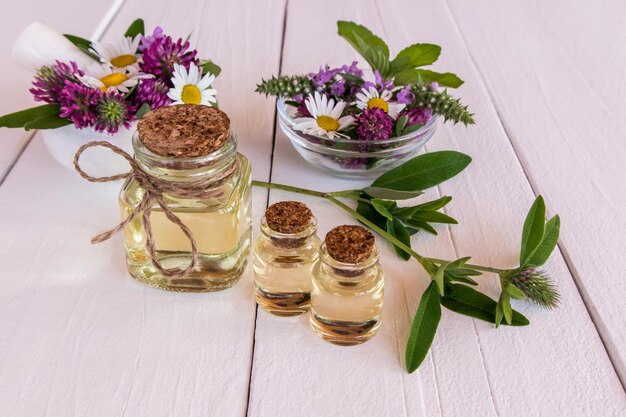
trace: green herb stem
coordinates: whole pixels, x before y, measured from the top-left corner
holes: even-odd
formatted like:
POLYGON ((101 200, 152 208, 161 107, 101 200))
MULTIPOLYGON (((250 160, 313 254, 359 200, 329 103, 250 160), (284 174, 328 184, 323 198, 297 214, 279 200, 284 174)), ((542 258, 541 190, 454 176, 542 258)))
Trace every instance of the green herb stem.
POLYGON ((252 185, 254 186, 266 188, 271 189, 275 189, 297 193, 316 197, 325 198, 329 195, 326 193, 316 191, 282 184, 252 180, 252 185))

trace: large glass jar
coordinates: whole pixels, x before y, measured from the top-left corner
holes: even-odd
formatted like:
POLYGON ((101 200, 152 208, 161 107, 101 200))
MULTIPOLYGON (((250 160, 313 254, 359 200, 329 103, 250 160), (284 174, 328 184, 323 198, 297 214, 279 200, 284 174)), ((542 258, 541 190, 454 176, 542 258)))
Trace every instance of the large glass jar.
MULTIPOLYGON (((142 171, 159 181, 185 182, 216 178, 216 182, 208 183, 201 198, 182 198, 176 195, 164 194, 164 200, 175 215, 190 229, 197 244, 198 256, 195 270, 183 277, 166 277, 153 264, 146 246, 146 232, 139 214, 124 230, 124 238, 128 271, 137 280, 152 286, 168 290, 191 292, 219 291, 228 288, 237 282, 245 267, 251 240, 251 168, 247 159, 236 151, 236 137, 232 134, 222 147, 206 155, 190 158, 177 158, 162 156, 150 151, 142 142, 140 134, 136 133, 133 138, 134 157, 142 171)), ((155 203, 149 216, 158 262, 166 269, 185 269, 192 260, 191 243, 180 227, 169 220, 160 206, 155 203)), ((136 179, 130 178, 124 183, 119 198, 122 217, 126 218, 137 208, 146 192, 136 179)))
POLYGON ((298 202, 288 201, 274 204, 270 207, 261 221, 261 234, 255 242, 253 261, 255 281, 255 297, 258 304, 265 310, 277 316, 294 316, 309 311, 312 285, 311 283, 313 267, 318 259, 320 241, 316 234, 317 226, 317 220, 306 206, 298 202), (277 208, 291 209, 292 219, 296 216, 305 214, 296 220, 295 228, 293 221, 287 228, 288 219, 275 217, 268 222, 268 215, 276 214, 271 211, 277 208), (283 228, 276 227, 278 221, 283 228))
MULTIPOLYGON (((311 324, 316 333, 326 341, 339 345, 348 346, 360 344, 372 338, 378 331, 381 324, 384 286, 384 279, 377 249, 373 245, 357 262, 336 260, 328 251, 328 234, 320 249, 320 258, 313 271, 313 288, 311 296, 311 324)), ((364 229, 358 226, 342 226, 338 228, 355 228, 364 229)), ((351 242, 347 242, 343 247, 350 247, 351 242)), ((329 234, 334 233, 334 228, 329 234)), ((365 232, 371 235, 369 231, 365 232)))

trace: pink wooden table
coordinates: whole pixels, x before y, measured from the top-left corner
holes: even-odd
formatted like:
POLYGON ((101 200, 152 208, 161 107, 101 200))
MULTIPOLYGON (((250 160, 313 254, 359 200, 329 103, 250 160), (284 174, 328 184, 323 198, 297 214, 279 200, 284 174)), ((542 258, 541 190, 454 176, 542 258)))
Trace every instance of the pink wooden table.
MULTIPOLYGON (((454 149, 470 154, 475 160, 463 174, 428 194, 455 196, 449 212, 461 225, 441 229, 438 237, 418 235, 413 242, 420 251, 436 257, 472 256, 477 263, 514 264, 524 214, 537 193, 547 198, 549 215, 559 212, 563 222, 560 246, 548 265, 563 294, 562 307, 552 313, 527 305, 518 306, 533 323, 527 328, 500 328, 446 311, 431 352, 419 370, 410 376, 403 369, 404 346, 418 300, 428 281, 414 262, 401 262, 380 242, 387 279, 382 332, 370 342, 350 349, 325 344, 313 334, 305 318, 279 319, 255 308, 250 269, 235 288, 216 294, 174 294, 142 286, 126 276, 121 238, 93 247, 88 238, 117 221, 116 195, 119 184, 91 185, 51 160, 38 135, 0 129, 0 415, 13 417, 58 416, 238 416, 626 416, 626 320, 623 307, 626 263, 626 170, 622 159, 626 156, 626 2, 445 0, 441 1, 186 1, 122 0, 94 2, 26 0, 4 7, 0 53, 3 60, 0 113, 27 107, 30 76, 10 61, 10 46, 21 27, 39 19, 62 31, 105 40, 121 34, 133 19, 143 16, 149 28, 160 24, 171 35, 192 35, 193 45, 224 68, 217 83, 221 107, 232 117, 242 151, 253 161, 253 178, 333 191, 362 184, 338 179, 306 166, 274 124, 274 103, 252 92, 262 75, 312 71, 325 62, 335 66, 359 58, 336 34, 337 19, 355 20, 384 35, 394 50, 415 41, 439 43, 445 50, 437 66, 460 74, 467 83, 457 92, 477 115, 477 124, 469 129, 444 124, 426 150, 454 149)), ((320 219, 320 235, 349 218, 323 202, 305 199, 320 219)), ((266 205, 294 195, 254 190, 255 227, 266 205)), ((484 279, 483 289, 496 295, 496 279, 484 279)))

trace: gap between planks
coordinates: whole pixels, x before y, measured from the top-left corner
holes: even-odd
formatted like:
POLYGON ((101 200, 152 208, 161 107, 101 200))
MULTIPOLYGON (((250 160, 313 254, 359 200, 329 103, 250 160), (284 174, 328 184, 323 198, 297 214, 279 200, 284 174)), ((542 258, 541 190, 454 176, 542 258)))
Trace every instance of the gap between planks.
MULTIPOLYGON (((255 349, 258 313, 259 305, 255 302, 254 322, 251 355, 249 375, 248 385, 247 400, 245 414, 246 417, 250 416, 250 401, 255 349)), ((282 76, 283 57, 286 33, 288 14, 289 0, 285 0, 283 14, 281 38, 279 59, 278 66, 278 76, 282 76)), ((274 157, 276 143, 277 125, 277 113, 276 106, 274 106, 273 116, 272 141, 270 156, 270 167, 268 177, 268 181, 271 182, 272 180, 274 157)), ((271 189, 267 189, 266 208, 269 207, 271 189)), ((251 246, 255 246, 253 242, 251 246)))
MULTIPOLYGON (((537 186, 527 171, 524 162, 513 141, 510 133, 500 113, 500 110, 494 99, 491 89, 486 81, 485 75, 483 74, 472 53, 454 14, 449 5, 448 0, 444 0, 443 4, 453 23, 461 40, 464 45, 472 65, 481 79, 490 102, 492 106, 495 110, 501 127, 513 151, 530 188, 535 198, 539 195, 537 191, 537 186)), ((580 278, 573 263, 571 258, 561 242, 559 242, 557 246, 564 260, 566 266, 596 331, 615 373, 624 389, 626 389, 626 375, 622 375, 615 363, 619 361, 614 357, 619 353, 613 353, 609 346, 608 336, 604 335, 600 330, 598 324, 602 321, 596 316, 595 309, 590 308, 591 302, 588 295, 584 289, 580 284, 580 278)))

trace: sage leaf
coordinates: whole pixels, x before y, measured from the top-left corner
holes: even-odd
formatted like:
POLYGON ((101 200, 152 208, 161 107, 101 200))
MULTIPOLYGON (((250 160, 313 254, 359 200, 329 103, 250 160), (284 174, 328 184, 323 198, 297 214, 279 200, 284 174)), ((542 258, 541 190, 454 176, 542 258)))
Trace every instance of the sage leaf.
POLYGON ((457 220, 443 213, 435 211, 418 211, 412 214, 411 219, 418 221, 438 223, 451 224, 458 224, 457 220))
POLYGON ((17 128, 23 127, 28 123, 40 118, 53 115, 58 117, 60 110, 60 106, 57 104, 47 104, 35 107, 12 113, 0 117, 0 127, 17 128))
MULTIPOLYGON (((408 231, 404 225, 396 218, 387 219, 386 231, 406 245, 406 246, 411 247, 410 235, 408 231)), ((397 255, 401 258, 406 261, 410 259, 411 255, 399 247, 394 244, 394 249, 397 255)))
MULTIPOLYGON (((496 301, 484 294, 472 288, 459 284, 446 284, 445 296, 441 298, 441 304, 446 308, 457 313, 476 318, 491 323, 495 322, 496 301)), ((525 326, 530 323, 527 318, 517 311, 513 310, 512 321, 511 326, 525 326)))
POLYGON ((559 238, 560 230, 560 219, 558 215, 556 215, 546 223, 544 234, 540 242, 532 253, 529 254, 529 257, 523 266, 540 266, 546 263, 556 246, 559 238))
POLYGON ((124 35, 126 37, 130 37, 134 39, 137 35, 143 35, 145 32, 145 28, 143 19, 137 19, 131 23, 124 35))
POLYGON ((417 123, 406 127, 405 127, 402 133, 402 135, 407 135, 416 131, 425 125, 421 123, 417 123))
POLYGON ((405 191, 423 191, 455 176, 468 166, 471 161, 469 156, 459 152, 453 151, 440 151, 423 154, 413 158, 399 166, 379 176, 370 186, 394 190, 405 191))
POLYGON ((422 295, 412 326, 406 348, 406 356, 405 354, 407 372, 413 373, 422 363, 433 341, 441 316, 441 309, 439 296, 435 282, 433 280, 422 295))
POLYGON ((91 41, 80 37, 68 34, 62 35, 71 42, 84 53, 93 59, 99 62, 100 58, 92 50, 92 45, 91 41))
POLYGON ((449 203, 453 197, 445 196, 442 198, 414 206, 409 207, 405 207, 399 208, 393 212, 394 215, 401 218, 408 218, 412 216, 412 214, 418 211, 432 211, 437 210, 443 207, 449 203))
POLYGON ((417 221, 410 219, 409 219, 405 221, 405 224, 409 226, 417 229, 421 229, 425 231, 434 235, 438 234, 436 230, 429 224, 425 222, 417 221))
POLYGON ((545 226, 545 204, 542 197, 538 196, 531 207, 528 213, 523 226, 522 238, 520 256, 520 265, 522 266, 526 265, 531 256, 543 238, 545 226))
POLYGON ((402 200, 414 198, 424 193, 417 190, 411 191, 397 190, 378 187, 369 186, 362 189, 362 191, 375 198, 385 199, 392 200, 402 200))

